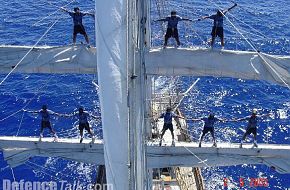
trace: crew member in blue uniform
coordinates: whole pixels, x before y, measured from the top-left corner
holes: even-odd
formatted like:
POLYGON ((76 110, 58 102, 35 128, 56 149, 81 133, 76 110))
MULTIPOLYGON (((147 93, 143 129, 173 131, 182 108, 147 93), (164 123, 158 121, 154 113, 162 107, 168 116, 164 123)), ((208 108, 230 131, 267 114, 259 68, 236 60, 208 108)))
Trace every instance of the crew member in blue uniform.
POLYGON ((85 28, 82 23, 82 20, 83 16, 88 15, 94 16, 94 14, 90 13, 86 13, 80 12, 80 11, 79 7, 75 7, 74 10, 74 12, 69 11, 66 9, 62 7, 61 8, 61 9, 69 14, 73 19, 74 26, 73 35, 73 42, 75 45, 76 41, 76 37, 78 33, 82 34, 84 36, 87 43, 89 46, 89 39, 87 34, 85 30, 85 28))
POLYGON ((98 119, 101 117, 95 116, 86 111, 85 112, 83 107, 80 107, 78 111, 79 112, 75 112, 72 114, 67 116, 74 116, 78 118, 79 122, 79 128, 81 139, 80 138, 80 143, 82 143, 83 139, 83 131, 84 129, 90 134, 92 138, 92 142, 94 142, 95 138, 94 134, 90 127, 88 120, 89 117, 92 117, 96 119, 98 119))
POLYGON ((248 122, 247 126, 246 131, 243 136, 240 144, 240 148, 242 148, 243 143, 247 136, 251 134, 253 134, 254 138, 254 147, 258 147, 257 142, 257 128, 259 120, 259 118, 266 116, 269 116, 269 114, 257 115, 257 109, 253 109, 252 112, 251 116, 243 117, 245 118, 236 119, 233 121, 248 121, 248 122))
POLYGON ((171 133, 172 137, 172 145, 173 147, 175 143, 174 142, 174 134, 173 129, 172 118, 180 118, 184 119, 185 118, 174 113, 170 107, 167 107, 166 112, 161 114, 159 118, 164 118, 164 123, 163 128, 161 132, 161 137, 159 145, 160 147, 162 144, 162 140, 164 135, 166 131, 167 130, 169 129, 171 133))
POLYGON ((214 20, 211 35, 212 35, 211 46, 212 47, 213 47, 215 40, 215 39, 217 36, 220 37, 221 41, 222 49, 224 46, 224 40, 223 23, 223 17, 226 13, 232 9, 237 6, 236 2, 233 6, 227 9, 222 11, 223 10, 218 10, 216 14, 209 16, 205 16, 200 19, 197 19, 200 21, 202 19, 206 19, 208 18, 214 20))
POLYGON ((196 121, 203 121, 204 124, 203 129, 199 142, 199 147, 201 147, 201 143, 204 136, 205 136, 209 131, 213 139, 213 146, 215 147, 217 146, 216 141, 214 134, 214 124, 217 122, 224 122, 227 120, 223 119, 222 119, 215 117, 213 113, 210 113, 208 117, 201 118, 195 119, 191 119, 189 120, 196 121))
POLYGON ((23 111, 30 113, 37 113, 39 114, 41 118, 41 123, 40 134, 39 141, 40 139, 40 142, 43 137, 43 132, 45 128, 48 128, 50 131, 54 136, 54 141, 57 141, 58 138, 55 131, 52 127, 50 121, 50 117, 51 115, 64 116, 63 114, 60 114, 52 111, 48 109, 47 110, 47 105, 43 105, 41 110, 34 111, 24 110, 23 111))
POLYGON ((177 15, 176 12, 177 11, 171 11, 171 16, 169 16, 165 18, 157 20, 158 21, 162 21, 167 22, 167 30, 165 36, 164 47, 168 46, 167 45, 168 39, 171 37, 175 38, 176 42, 177 42, 177 46, 180 46, 179 36, 177 26, 179 21, 192 21, 191 19, 183 18, 177 15))

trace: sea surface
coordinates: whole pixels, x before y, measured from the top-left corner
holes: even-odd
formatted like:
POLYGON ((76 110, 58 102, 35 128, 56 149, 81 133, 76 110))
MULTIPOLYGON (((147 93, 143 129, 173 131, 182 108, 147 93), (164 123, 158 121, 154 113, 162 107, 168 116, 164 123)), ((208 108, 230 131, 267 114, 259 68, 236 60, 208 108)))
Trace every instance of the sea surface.
MULTIPOLYGON (((260 114, 272 113, 271 117, 262 118, 258 130, 258 143, 285 144, 290 144, 290 92, 288 88, 263 81, 258 81, 227 78, 216 78, 208 76, 200 79, 195 88, 185 99, 180 107, 187 117, 200 117, 205 116, 210 112, 214 112, 217 116, 228 119, 248 116, 253 108, 257 108, 260 114)), ((47 104, 49 109, 61 113, 71 113, 81 106, 94 115, 100 115, 100 105, 98 97, 98 91, 92 83, 97 77, 93 75, 57 75, 35 74, 12 74, 0 87, 0 135, 39 136, 39 119, 36 115, 20 112, 23 107, 30 110, 39 110, 43 104, 47 104)), ((0 45, 34 45, 55 21, 57 22, 38 44, 53 46, 72 44, 72 21, 68 14, 60 11, 59 7, 65 6, 71 10, 76 6, 85 11, 94 12, 94 1, 87 0, 77 1, 67 1, 63 0, 55 1, 10 0, 1 2, 0 27, 0 45)), ((237 7, 225 15, 228 17, 224 20, 225 49, 254 51, 248 42, 252 43, 257 50, 271 54, 290 55, 290 0, 253 1, 247 0, 240 0, 237 7)), ((95 181, 98 166, 70 161, 59 158, 32 158, 23 165, 10 169, 0 153, 0 189, 3 188, 3 179, 33 181, 66 181, 71 184, 75 181, 85 184, 91 183, 95 181)), ((202 172, 207 189, 285 189, 290 188, 290 174, 281 174, 263 165, 243 165, 229 167, 203 168, 202 172), (269 187, 251 187, 250 178, 267 178, 269 187), (228 188, 224 184, 224 179, 228 180, 228 188), (240 179, 246 181, 242 188, 240 179)), ((176 10, 180 16, 194 20, 203 16, 214 14, 217 9, 225 9, 233 5, 233 1, 222 1, 172 0, 163 1, 151 0, 151 32, 152 46, 160 47, 163 43, 163 36, 167 25, 154 21, 170 14, 170 10, 176 10)), ((179 25, 180 40, 183 47, 201 46, 208 47, 212 23, 211 19, 192 22, 183 21, 179 25)), ((243 133, 246 123, 242 122, 235 123, 229 122, 216 125, 217 142, 239 142, 243 133)), ((54 117, 52 121, 54 127, 60 137, 79 138, 76 119, 54 117)), ((159 91, 165 91, 172 88, 172 83, 184 92, 197 77, 178 77, 180 78, 156 77, 159 91)), ((95 45, 94 20, 91 16, 87 16, 83 20, 92 45, 95 45)), ((198 140, 203 125, 198 122, 189 122, 193 141, 198 140)), ((102 127, 100 122, 92 120, 90 122, 98 138, 102 139, 102 127)), ((77 36, 78 43, 86 41, 82 36, 77 36)), ((170 47, 175 44, 174 40, 169 40, 170 47)), ((220 48, 219 39, 214 48, 220 48)), ((206 137, 205 141, 210 142, 212 138, 206 137)), ((1 80, 6 76, 2 74, 0 78, 1 80)), ((48 130, 44 136, 49 136, 48 130)), ((249 143, 253 138, 249 138, 249 143)))

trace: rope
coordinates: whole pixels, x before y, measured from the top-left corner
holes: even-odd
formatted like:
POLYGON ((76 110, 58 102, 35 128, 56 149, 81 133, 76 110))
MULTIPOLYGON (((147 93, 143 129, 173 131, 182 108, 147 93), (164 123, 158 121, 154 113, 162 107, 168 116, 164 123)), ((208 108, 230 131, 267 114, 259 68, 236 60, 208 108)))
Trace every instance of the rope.
POLYGON ((61 172, 55 170, 51 168, 44 167, 33 162, 29 161, 27 161, 28 163, 43 169, 46 170, 54 172, 61 174, 61 176, 65 176, 69 178, 74 177, 69 175, 68 175, 61 172))
POLYGON ((200 163, 204 164, 206 167, 211 167, 206 163, 206 159, 205 161, 201 159, 194 153, 189 149, 186 147, 182 145, 185 149, 189 152, 200 161, 200 163))
POLYGON ((268 37, 267 36, 256 29, 250 25, 239 19, 232 14, 233 13, 228 12, 227 13, 233 17, 235 19, 244 24, 256 32, 261 36, 262 36, 267 39, 272 39, 268 37))
POLYGON ((28 165, 30 164, 25 163, 25 165, 32 169, 36 170, 42 173, 51 177, 55 179, 55 180, 62 181, 63 179, 57 177, 50 174, 39 169, 34 166, 28 165))
MULTIPOLYGON (((221 12, 223 15, 230 23, 236 30, 245 40, 259 56, 264 62, 276 75, 286 87, 290 90, 290 86, 288 85, 277 71, 269 64, 265 58, 255 46, 247 39, 246 38, 241 32, 230 20, 226 15, 221 12)), ((220 7, 214 2, 210 0, 210 1, 214 3, 214 5, 220 9, 220 7)))
POLYGON ((24 110, 20 121, 20 122, 16 135, 17 136, 18 136, 20 128, 21 127, 24 115, 24 110))
POLYGON ((56 20, 45 32, 40 38, 30 49, 21 59, 14 67, 4 78, 0 83, 0 87, 3 83, 13 72, 20 64, 28 55, 35 47, 42 39, 50 30, 58 21, 60 18, 56 20))
MULTIPOLYGON (((49 4, 59 9, 46 16, 41 19, 33 24, 32 26, 36 26, 36 24, 41 22, 47 18, 53 15, 59 11, 60 11, 59 7, 55 5, 48 1, 49 4)), ((72 1, 62 7, 65 7, 69 5, 75 1, 76 0, 72 0, 72 1)))
POLYGON ((14 182, 16 181, 15 175, 12 167, 11 169, 10 167, 12 175, 14 182))
MULTIPOLYGON (((52 77, 51 75, 48 80, 47 80, 45 85, 41 86, 36 92, 34 96, 20 109, 14 113, 13 113, 10 115, 0 120, 0 122, 1 122, 13 116, 22 111, 31 103, 34 98, 35 100, 35 98, 38 94, 40 90, 47 86, 52 77)), ((39 79, 38 81, 40 81, 39 79)))

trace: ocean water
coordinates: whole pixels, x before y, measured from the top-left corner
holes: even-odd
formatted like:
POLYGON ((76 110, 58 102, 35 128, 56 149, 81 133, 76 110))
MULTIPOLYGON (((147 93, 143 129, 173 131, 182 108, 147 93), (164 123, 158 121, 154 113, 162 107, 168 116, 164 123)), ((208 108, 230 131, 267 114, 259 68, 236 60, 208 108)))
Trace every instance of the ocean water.
MULTIPOLYGON (((212 111, 218 116, 226 118, 237 118, 247 116, 252 108, 258 108, 260 113, 273 113, 273 117, 263 119, 258 130, 258 143, 290 144, 290 121, 289 117, 290 107, 289 89, 261 81, 255 81, 227 78, 202 77, 196 86, 180 107, 187 117, 201 117, 212 111)), ((62 113, 71 113, 81 105, 87 110, 96 115, 100 115, 100 107, 97 92, 91 81, 96 80, 96 76, 90 75, 74 75, 12 74, 4 84, 0 86, 0 120, 9 116, 27 105, 26 109, 40 109, 42 104, 47 104, 50 110, 62 113)), ((58 21, 38 45, 64 45, 72 43, 72 22, 70 17, 57 9, 66 5, 70 9, 78 5, 82 10, 94 11, 94 1, 85 0, 81 1, 26 1, 12 0, 2 2, 2 13, 0 17, 0 44, 17 45, 34 45, 54 21, 58 21)), ((290 2, 286 0, 256 1, 242 0, 237 2, 238 6, 226 15, 230 19, 224 21, 226 49, 241 50, 252 50, 251 47, 236 29, 237 29, 261 51, 272 54, 290 55, 290 17, 289 12, 290 2)), ((57 158, 32 158, 25 165, 19 166, 11 170, 4 161, 1 152, 0 161, 0 189, 2 189, 2 179, 34 181, 42 181, 61 180, 73 183, 76 179, 85 184, 95 181, 97 166, 89 164, 78 163, 57 158)), ((228 167, 208 168, 202 170, 207 189, 225 189, 223 181, 226 177, 229 182, 229 189, 283 189, 290 188, 290 174, 280 174, 263 165, 244 165, 228 167), (268 178, 269 187, 250 187, 249 178, 268 178), (239 183, 240 178, 244 179, 245 184, 242 188, 239 183)), ((163 1, 151 0, 152 11, 151 20, 156 20, 169 14, 174 9, 181 16, 193 19, 212 14, 219 8, 227 8, 234 4, 230 1, 207 1, 187 0, 163 1)), ((18 113, 0 122, 0 135, 38 136, 39 132, 39 118, 32 114, 18 112, 18 113)), ((212 23, 209 19, 198 22, 181 22, 179 26, 180 38, 183 47, 198 46, 208 47, 212 23)), ((217 124, 216 129, 217 142, 239 142, 246 124, 240 121, 239 123, 217 124)), ((79 138, 76 120, 59 118, 55 117, 52 122, 60 137, 79 138)), ((159 22, 152 22, 152 46, 161 46, 166 26, 159 22)), ((95 44, 94 35, 94 18, 87 16, 83 21, 92 44, 95 44)), ((179 77, 177 84, 182 91, 187 89, 196 77, 179 77)), ((195 122, 189 122, 193 140, 197 140, 202 128, 201 123, 195 122)), ((90 121, 98 138, 102 138, 101 124, 97 121, 90 121)), ((160 84, 159 88, 167 89, 172 78, 164 77, 159 77, 160 84)), ((77 37, 78 42, 85 41, 81 35, 77 37)), ((174 46, 174 41, 170 39, 169 44, 174 46)), ((219 39, 215 48, 219 48, 219 39)), ((204 141, 211 141, 210 137, 204 141)), ((0 75, 1 79, 6 75, 0 75)), ((49 135, 46 130, 45 136, 49 135)))

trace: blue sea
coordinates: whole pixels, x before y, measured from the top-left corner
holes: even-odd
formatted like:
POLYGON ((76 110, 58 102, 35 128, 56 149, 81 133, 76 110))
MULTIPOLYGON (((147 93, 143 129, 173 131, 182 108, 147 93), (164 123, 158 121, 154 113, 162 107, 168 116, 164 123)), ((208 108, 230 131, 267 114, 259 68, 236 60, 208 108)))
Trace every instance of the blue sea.
MULTIPOLYGON (((216 78, 208 76, 200 79, 195 88, 183 102, 180 108, 187 117, 202 117, 213 111, 217 116, 224 118, 238 118, 247 116, 253 108, 257 108, 261 114, 272 113, 273 117, 263 118, 258 129, 258 143, 285 144, 290 144, 290 92, 288 88, 263 81, 258 81, 228 78, 216 78)), ((25 74, 12 74, 0 87, 0 135, 39 136, 39 119, 36 115, 24 113, 20 111, 25 105, 28 110, 39 110, 43 104, 47 104, 49 109, 61 113, 71 113, 81 106, 94 115, 100 115, 100 105, 98 97, 98 91, 92 83, 97 77, 93 75, 71 75, 25 74)), ((58 46, 72 44, 72 20, 65 12, 57 11, 59 7, 66 6, 69 10, 77 6, 84 11, 94 12, 94 1, 86 0, 72 2, 63 0, 55 1, 10 0, 2 2, 0 18, 0 45, 34 45, 50 26, 53 22, 57 22, 38 45, 58 46)), ((257 50, 271 54, 290 55, 290 1, 286 0, 256 1, 240 0, 237 7, 231 10, 224 21, 225 49, 254 51, 244 38, 251 42, 257 50)), ((91 183, 95 181, 98 166, 69 161, 58 158, 32 158, 23 165, 11 169, 3 159, 2 153, 0 153, 0 189, 2 189, 3 179, 33 181, 67 181, 71 183, 77 180, 84 184, 91 183)), ((204 178, 206 189, 285 189, 290 188, 290 174, 280 174, 263 165, 244 165, 228 167, 203 168, 202 173, 204 178), (250 178, 267 178, 269 187, 251 187, 250 178), (245 181, 244 187, 240 183, 240 178, 245 181), (228 181, 228 188, 224 184, 224 178, 228 181)), ((215 13, 217 9, 225 9, 233 5, 233 1, 224 1, 170 0, 164 1, 151 0, 151 20, 156 20, 169 15, 171 10, 176 10, 181 17, 195 19, 215 13)), ((179 26, 180 40, 183 47, 201 46, 208 47, 212 24, 211 19, 193 22, 181 22, 179 26)), ((229 122, 216 125, 217 142, 239 142, 246 124, 242 122, 234 123, 229 122)), ((80 138, 76 120, 55 117, 52 121, 55 129, 60 137, 80 138)), ((151 29, 152 46, 161 47, 166 26, 159 22, 151 22, 151 29)), ((88 15, 83 21, 92 45, 95 45, 94 19, 88 15)), ((186 90, 197 77, 182 76, 178 78, 175 84, 182 90, 186 90)), ((195 122, 189 122, 193 141, 197 141, 202 129, 201 123, 195 122)), ((158 89, 169 89, 172 78, 168 77, 157 77, 158 89)), ((98 137, 102 139, 102 127, 100 121, 89 121, 98 137)), ((78 43, 86 41, 81 35, 77 39, 78 43)), ((217 38, 215 48, 221 47, 217 38)), ((170 40, 168 45, 174 45, 174 40, 170 40)), ((0 78, 1 80, 6 76, 2 74, 0 78)), ((49 136, 48 130, 44 136, 49 136)), ((211 137, 204 140, 211 141, 211 137)))

